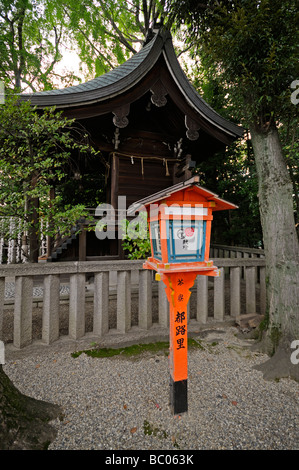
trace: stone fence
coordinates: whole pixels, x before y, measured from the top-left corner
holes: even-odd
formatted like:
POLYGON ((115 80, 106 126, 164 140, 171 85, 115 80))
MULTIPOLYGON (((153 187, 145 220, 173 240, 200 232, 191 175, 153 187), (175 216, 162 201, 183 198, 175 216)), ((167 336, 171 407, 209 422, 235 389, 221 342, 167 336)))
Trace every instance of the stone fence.
POLYGON ((256 258, 254 257, 260 258, 264 258, 264 250, 262 249, 243 247, 235 246, 231 246, 216 244, 212 244, 210 251, 210 256, 216 258, 256 258))
MULTIPOLYGON (((139 331, 147 332, 154 327, 167 328, 169 323, 168 312, 168 304, 163 283, 154 281, 154 273, 142 269, 143 261, 98 261, 96 262, 75 262, 4 265, 0 266, 0 339, 5 340, 4 334, 6 323, 10 321, 12 326, 12 338, 9 340, 17 350, 28 346, 37 338, 33 336, 33 311, 40 312, 40 329, 38 340, 45 344, 54 343, 63 335, 70 339, 77 340, 86 336, 89 330, 95 338, 102 338, 114 332, 125 336, 133 327, 139 331), (61 309, 67 310, 67 327, 61 328, 61 309), (7 297, 7 288, 12 285, 14 289, 13 296, 7 297), (87 329, 87 311, 89 315, 89 325, 87 329), (61 289, 63 285, 67 290, 63 293, 61 289), (34 295, 34 289, 38 289, 38 293, 34 295)), ((265 278, 265 260, 261 258, 214 258, 214 264, 220 268, 221 274, 219 278, 209 278, 205 276, 197 276, 191 295, 188 314, 189 322, 198 325, 204 325, 210 321, 222 322, 228 319, 233 320, 243 314, 254 313, 264 314, 266 293, 265 278)))

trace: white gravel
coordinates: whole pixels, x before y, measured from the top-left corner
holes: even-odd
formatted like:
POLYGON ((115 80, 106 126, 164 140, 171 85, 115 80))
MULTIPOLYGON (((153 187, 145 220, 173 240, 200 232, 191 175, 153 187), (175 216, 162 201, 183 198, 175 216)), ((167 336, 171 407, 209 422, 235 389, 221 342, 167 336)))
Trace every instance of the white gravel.
POLYGON ((189 349, 188 407, 189 411, 181 416, 172 416, 169 406, 169 372, 168 359, 165 354, 148 354, 130 359, 118 357, 100 359, 88 357, 85 353, 74 359, 69 352, 56 352, 32 356, 7 362, 3 368, 20 391, 35 398, 58 404, 62 407, 64 415, 62 420, 57 419, 51 423, 59 430, 57 436, 48 449, 59 450, 163 450, 238 449, 299 450, 298 417, 299 384, 293 380, 265 381, 261 372, 253 369, 254 365, 264 362, 269 358, 249 350, 250 340, 236 338, 237 328, 230 327, 213 331, 201 341, 205 349, 189 349))

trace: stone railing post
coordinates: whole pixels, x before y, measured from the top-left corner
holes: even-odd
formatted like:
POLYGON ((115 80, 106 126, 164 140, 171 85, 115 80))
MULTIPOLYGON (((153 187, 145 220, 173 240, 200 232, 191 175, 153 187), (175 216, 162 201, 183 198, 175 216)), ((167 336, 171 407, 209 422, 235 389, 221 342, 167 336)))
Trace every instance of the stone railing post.
POLYGON ((93 329, 93 333, 101 337, 107 333, 109 329, 109 290, 109 271, 105 272, 100 272, 95 274, 94 281, 94 310, 93 329))
POLYGON ((59 338, 59 308, 60 280, 59 275, 47 275, 44 279, 43 309, 42 330, 42 339, 46 344, 50 344, 55 341, 59 338))
POLYGON ((152 279, 151 272, 147 270, 143 270, 139 272, 139 313, 138 326, 143 329, 149 329, 152 325, 152 279))
POLYGON ((14 318, 14 339, 13 343, 15 347, 20 349, 32 343, 32 318, 33 296, 33 278, 30 276, 17 276, 15 279, 15 295, 14 318))
POLYGON ((234 318, 235 318, 240 315, 241 311, 241 287, 240 283, 241 277, 241 268, 239 267, 231 267, 230 270, 230 315, 234 318))
POLYGON ((166 328, 169 327, 169 304, 165 290, 165 284, 161 281, 159 282, 158 283, 158 308, 159 320, 159 324, 162 328, 166 328))
POLYGON ((223 267, 219 269, 220 271, 220 276, 214 278, 214 319, 218 321, 223 321, 224 319, 225 307, 225 282, 224 269, 223 267))
POLYGON ((126 333, 130 329, 131 325, 131 284, 130 273, 127 271, 118 271, 117 274, 117 330, 122 333, 126 333))
POLYGON ((73 339, 78 339, 85 335, 85 274, 72 274, 70 277, 70 288, 69 311, 69 336, 73 339))
POLYGON ((197 278, 197 305, 196 320, 204 325, 207 321, 208 317, 208 277, 203 275, 198 275, 197 278))
POLYGON ((256 313, 256 269, 253 265, 253 267, 247 267, 246 270, 246 274, 245 278, 246 284, 246 313, 256 313))

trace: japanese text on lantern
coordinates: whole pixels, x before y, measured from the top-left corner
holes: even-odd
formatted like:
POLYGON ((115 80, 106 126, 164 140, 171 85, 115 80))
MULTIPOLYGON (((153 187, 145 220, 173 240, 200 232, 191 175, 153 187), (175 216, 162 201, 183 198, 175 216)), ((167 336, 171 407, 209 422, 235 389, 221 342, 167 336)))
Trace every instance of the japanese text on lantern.
MULTIPOLYGON (((186 345, 187 322, 187 318, 186 312, 181 310, 177 310, 175 318, 175 330, 176 344, 176 348, 177 350, 181 349, 185 349, 186 345)), ((180 302, 184 302, 184 294, 180 292, 179 292, 175 295, 177 295, 177 304, 178 306, 180 302)), ((183 287, 184 283, 183 279, 178 279, 177 285, 183 287)))

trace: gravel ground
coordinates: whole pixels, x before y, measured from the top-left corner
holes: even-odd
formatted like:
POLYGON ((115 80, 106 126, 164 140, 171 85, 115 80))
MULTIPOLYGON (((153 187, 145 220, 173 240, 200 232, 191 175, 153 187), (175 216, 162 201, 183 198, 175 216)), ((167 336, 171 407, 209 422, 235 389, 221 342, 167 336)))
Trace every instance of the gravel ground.
POLYGON ((74 359, 69 352, 56 351, 32 355, 16 360, 9 360, 3 368, 20 391, 35 398, 58 404, 63 408, 63 417, 52 422, 58 431, 56 439, 51 443, 49 450, 172 450, 224 449, 299 450, 298 415, 299 384, 293 380, 265 381, 261 372, 254 370, 254 366, 267 360, 267 356, 256 353, 250 348, 252 341, 239 336, 235 327, 209 329, 198 334, 204 349, 189 349, 188 413, 174 417, 169 410, 169 372, 168 359, 164 353, 158 354, 148 353, 128 359, 117 355, 112 358, 92 358, 84 354, 74 359))

